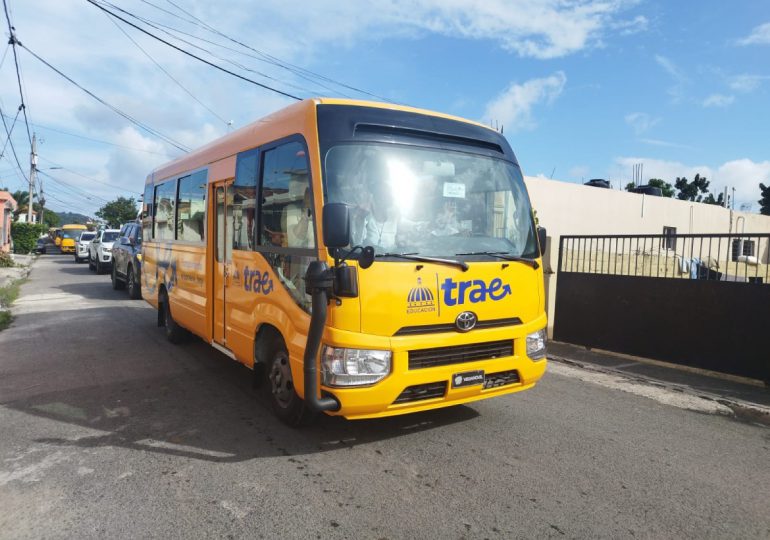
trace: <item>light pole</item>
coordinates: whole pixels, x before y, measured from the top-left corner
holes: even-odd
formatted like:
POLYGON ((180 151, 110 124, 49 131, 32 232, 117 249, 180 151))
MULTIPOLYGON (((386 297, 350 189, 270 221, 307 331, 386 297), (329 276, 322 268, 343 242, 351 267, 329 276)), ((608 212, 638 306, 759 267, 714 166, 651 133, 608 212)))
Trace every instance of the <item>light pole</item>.
POLYGON ((28 208, 27 221, 28 223, 32 223, 33 209, 33 199, 35 175, 37 162, 36 143, 36 135, 34 132, 33 134, 31 146, 30 161, 29 186, 28 208))

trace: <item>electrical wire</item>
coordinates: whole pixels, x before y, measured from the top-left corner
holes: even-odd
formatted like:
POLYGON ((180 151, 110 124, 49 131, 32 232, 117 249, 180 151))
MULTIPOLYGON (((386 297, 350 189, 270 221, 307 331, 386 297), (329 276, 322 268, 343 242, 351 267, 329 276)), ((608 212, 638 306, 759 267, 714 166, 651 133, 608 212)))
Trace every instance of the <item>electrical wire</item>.
POLYGON ((109 103, 81 85, 42 58, 26 46, 19 43, 20 46, 35 58, 46 66, 93 98, 110 109, 114 112, 142 129, 148 133, 158 138, 184 152, 189 152, 190 149, 175 141, 169 137, 136 119, 109 103))
MULTIPOLYGON (((167 154, 139 148, 122 145, 99 139, 92 138, 48 126, 43 124, 32 122, 31 126, 36 129, 40 130, 40 129, 54 132, 94 142, 112 146, 123 149, 156 155, 167 158, 167 154)), ((6 118, 11 119, 11 116, 5 115, 6 118)))
POLYGON ((21 110, 21 106, 17 111, 16 115, 13 119, 13 122, 8 132, 7 138, 3 146, 2 150, 0 150, 0 156, 1 158, 4 154, 14 128, 20 112, 21 110))
MULTIPOLYGON (((181 38, 175 34, 183 35, 196 40, 263 62, 273 65, 278 65, 273 62, 240 49, 233 48, 195 35, 165 24, 133 14, 105 0, 100 0, 105 4, 124 13, 129 16, 179 41, 204 52, 222 61, 249 72, 254 73, 262 77, 302 91, 312 95, 321 95, 321 93, 271 76, 243 65, 230 59, 218 55, 207 49, 181 38)), ((350 96, 300 73, 294 73, 299 77, 331 92, 346 97, 350 96)), ((176 15, 178 19, 189 22, 195 26, 200 26, 176 15)))
MULTIPOLYGON (((263 57, 263 61, 267 62, 291 72, 299 76, 303 74, 314 77, 358 93, 372 97, 383 101, 392 102, 390 99, 333 79, 287 62, 253 47, 227 35, 205 22, 171 0, 165 0, 170 4, 180 11, 201 24, 196 26, 202 27, 211 32, 245 48, 263 57)), ((144 3, 162 10, 168 12, 157 6, 147 0, 140 0, 144 3)), ((187 20, 176 15, 180 20, 187 20)))
POLYGON ((75 175, 93 182, 118 189, 122 190, 126 192, 138 195, 141 195, 141 192, 138 192, 124 188, 125 187, 95 179, 73 170, 58 163, 54 162, 49 159, 41 157, 40 159, 56 167, 58 167, 75 175))
MULTIPOLYGON (((12 140, 10 131, 5 121, 5 116, 2 112, 2 110, 0 107, 0 117, 2 121, 5 131, 8 137, 7 141, 11 148, 13 156, 18 167, 18 169, 21 173, 22 177, 25 177, 24 172, 19 160, 12 140)), ((27 181, 28 185, 29 183, 28 179, 27 181)))
POLYGON ((38 174, 44 176, 59 185, 62 189, 66 189, 71 195, 83 198, 93 202, 94 202, 94 198, 104 204, 108 203, 109 200, 89 192, 65 181, 55 177, 44 171, 37 170, 38 174))
POLYGON ((147 51, 143 48, 113 19, 109 15, 105 14, 105 15, 118 29, 122 33, 146 56, 154 63, 156 67, 160 70, 180 88, 194 100, 227 126, 229 126, 229 122, 223 118, 200 100, 156 61, 147 51))
MULTIPOLYGON (((180 34, 224 49, 242 55, 264 61, 258 58, 253 55, 189 33, 167 25, 136 15, 121 8, 105 0, 101 0, 101 4, 105 4, 118 11, 119 11, 176 40, 203 52, 219 60, 227 63, 245 71, 256 74, 261 77, 307 93, 311 95, 319 95, 319 93, 283 80, 278 79, 267 74, 248 67, 231 59, 222 57, 207 49, 180 37, 175 34, 180 34)), ((325 88, 333 92, 338 92, 330 88, 321 84, 306 78, 307 80, 325 88)))
POLYGON ((85 0, 89 3, 113 17, 129 25, 151 37, 182 53, 208 65, 218 70, 231 75, 242 80, 253 84, 262 88, 299 101, 301 98, 265 84, 259 82, 229 70, 218 65, 181 48, 157 36, 107 9, 93 0, 85 0))
POLYGON ((11 46, 13 54, 18 85, 21 102, 22 112, 23 110, 27 134, 30 145, 32 148, 32 138, 29 126, 24 98, 24 94, 22 88, 21 73, 16 49, 16 45, 22 46, 21 44, 17 39, 15 33, 15 29, 12 24, 8 10, 7 0, 3 0, 4 10, 10 35, 9 42, 11 46))

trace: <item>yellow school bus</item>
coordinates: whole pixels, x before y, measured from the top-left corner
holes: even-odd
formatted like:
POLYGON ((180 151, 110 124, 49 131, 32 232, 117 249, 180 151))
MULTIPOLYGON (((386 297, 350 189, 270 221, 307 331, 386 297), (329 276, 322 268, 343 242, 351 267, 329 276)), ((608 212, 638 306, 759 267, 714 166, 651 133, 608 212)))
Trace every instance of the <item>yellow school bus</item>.
POLYGON ((59 234, 59 242, 58 244, 62 253, 74 253, 77 238, 83 231, 87 230, 87 226, 80 224, 66 224, 61 227, 61 231, 59 234))
POLYGON ((503 135, 480 124, 434 112, 389 104, 325 98, 301 101, 154 170, 147 178, 143 200, 142 296, 158 310, 158 323, 174 343, 192 332, 223 353, 253 369, 257 382, 264 383, 277 417, 290 424, 301 424, 318 412, 354 419, 383 417, 466 403, 532 388, 546 370, 544 285, 540 253, 545 231, 537 231, 519 164, 503 135))

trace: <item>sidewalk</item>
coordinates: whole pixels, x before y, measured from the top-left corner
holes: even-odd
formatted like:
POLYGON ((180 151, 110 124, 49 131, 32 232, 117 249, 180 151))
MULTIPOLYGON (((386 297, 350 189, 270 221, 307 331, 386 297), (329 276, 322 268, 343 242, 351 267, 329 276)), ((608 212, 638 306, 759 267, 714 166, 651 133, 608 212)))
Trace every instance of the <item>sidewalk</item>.
POLYGON ((632 380, 662 385, 668 388, 716 401, 732 408, 737 415, 749 420, 755 420, 758 414, 766 417, 760 420, 765 424, 770 420, 770 389, 760 381, 726 374, 721 374, 684 366, 601 351, 590 350, 585 347, 552 341, 548 345, 548 359, 586 369, 617 374, 632 380))
POLYGON ((30 273, 31 264, 34 259, 34 255, 24 255, 14 254, 12 257, 17 266, 9 268, 0 268, 0 287, 4 287, 19 279, 25 278, 30 273))

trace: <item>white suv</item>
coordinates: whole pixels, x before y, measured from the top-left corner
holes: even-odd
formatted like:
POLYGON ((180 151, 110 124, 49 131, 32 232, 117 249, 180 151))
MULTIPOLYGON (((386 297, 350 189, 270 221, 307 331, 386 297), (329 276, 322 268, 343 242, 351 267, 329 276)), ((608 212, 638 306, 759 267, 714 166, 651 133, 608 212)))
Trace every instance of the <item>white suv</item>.
POLYGON ((88 257, 89 269, 94 270, 99 274, 105 273, 106 269, 111 268, 112 260, 112 247, 113 243, 118 237, 119 233, 119 229, 104 229, 97 232, 96 236, 89 245, 88 250, 88 257))
POLYGON ((89 255, 88 250, 89 245, 96 235, 96 232, 83 231, 77 239, 75 247, 74 259, 77 264, 88 259, 89 255))

